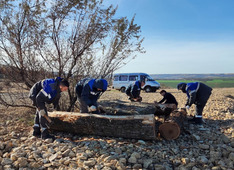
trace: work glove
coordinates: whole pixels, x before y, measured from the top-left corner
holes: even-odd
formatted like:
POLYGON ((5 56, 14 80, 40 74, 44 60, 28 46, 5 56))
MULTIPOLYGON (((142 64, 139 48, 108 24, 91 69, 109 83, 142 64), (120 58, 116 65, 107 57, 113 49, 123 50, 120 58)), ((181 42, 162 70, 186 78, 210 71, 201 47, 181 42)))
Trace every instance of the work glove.
POLYGON ((39 111, 39 113, 41 116, 45 116, 46 114, 45 110, 43 109, 39 111))
POLYGON ((186 105, 186 109, 189 110, 190 108, 190 106, 186 105))
POLYGON ((39 111, 39 115, 45 118, 48 122, 49 123, 53 122, 52 121, 48 116, 46 113, 47 112, 43 109, 39 111))
POLYGON ((96 106, 93 105, 89 107, 89 111, 92 112, 96 111, 97 110, 96 106))

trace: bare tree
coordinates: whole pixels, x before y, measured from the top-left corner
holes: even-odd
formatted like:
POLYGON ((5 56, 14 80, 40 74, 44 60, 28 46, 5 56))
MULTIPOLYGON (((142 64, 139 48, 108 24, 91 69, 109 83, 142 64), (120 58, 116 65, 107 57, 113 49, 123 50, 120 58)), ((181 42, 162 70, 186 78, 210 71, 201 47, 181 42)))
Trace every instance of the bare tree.
MULTIPOLYGON (((17 81, 23 81, 29 88, 34 83, 42 78, 52 76, 59 76, 64 77, 70 81, 73 87, 83 77, 105 78, 121 67, 135 56, 137 52, 145 52, 141 46, 143 40, 140 36, 140 27, 134 23, 134 17, 129 21, 125 16, 118 19, 114 18, 117 8, 112 6, 107 7, 103 6, 103 0, 94 0, 90 1, 86 0, 68 0, 40 1, 22 0, 16 2, 21 2, 15 8, 9 1, 4 0, 5 3, 1 3, 1 9, 4 9, 1 15, 0 25, 2 28, 0 40, 0 49, 4 55, 1 58, 4 63, 12 67, 12 76, 8 75, 8 78, 14 79, 15 73, 19 74, 17 81), (7 16, 16 8, 18 9, 14 14, 7 16), (18 16, 13 19, 10 18, 14 16, 18 16), (44 5, 46 1, 47 6, 44 5)), ((68 95, 70 105, 67 110, 71 110, 75 100, 74 88, 70 88, 68 95)))
POLYGON ((29 0, 15 1, 11 3, 6 0, 2 0, 0 6, 0 39, 1 63, 8 67, 8 69, 5 73, 7 77, 13 82, 17 82, 21 81, 25 83, 28 88, 36 81, 38 76, 40 78, 39 72, 42 73, 41 61, 38 57, 37 50, 39 44, 43 41, 40 35, 43 30, 41 20, 41 7, 44 3, 40 3, 29 0))
POLYGON ((43 2, 27 0, 17 1, 2 0, 0 3, 0 60, 3 68, 3 72, 10 83, 17 83, 18 88, 18 92, 11 93, 9 90, 7 92, 0 94, 0 103, 6 106, 29 106, 24 102, 27 97, 24 90, 30 88, 34 82, 43 77, 43 75, 46 71, 41 66, 41 61, 38 57, 37 49, 41 42, 43 42, 40 35, 43 31, 43 24, 41 19, 41 15, 43 4, 43 2))
POLYGON ((136 57, 136 53, 134 52, 139 52, 143 53, 144 51, 140 44, 144 41, 142 40, 138 34, 140 33, 140 26, 137 26, 134 22, 134 16, 131 21, 130 23, 127 19, 128 18, 123 17, 123 18, 116 20, 112 31, 110 31, 110 39, 108 36, 109 42, 104 45, 103 47, 103 51, 101 55, 97 60, 98 65, 96 70, 98 70, 97 75, 104 77, 108 76, 121 67, 127 62, 132 59, 136 57))

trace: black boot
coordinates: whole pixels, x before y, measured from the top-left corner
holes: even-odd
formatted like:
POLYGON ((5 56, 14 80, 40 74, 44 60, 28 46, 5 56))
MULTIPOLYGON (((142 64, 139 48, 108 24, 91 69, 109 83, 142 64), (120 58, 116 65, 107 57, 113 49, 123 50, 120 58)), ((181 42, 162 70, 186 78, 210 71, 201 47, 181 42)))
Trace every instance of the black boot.
POLYGON ((42 132, 41 137, 42 139, 46 139, 50 138, 54 140, 55 140, 55 137, 54 136, 49 134, 48 129, 46 129, 42 132))
POLYGON ((33 136, 37 137, 41 137, 41 134, 40 127, 38 127, 34 126, 33 129, 34 129, 33 132, 33 136))

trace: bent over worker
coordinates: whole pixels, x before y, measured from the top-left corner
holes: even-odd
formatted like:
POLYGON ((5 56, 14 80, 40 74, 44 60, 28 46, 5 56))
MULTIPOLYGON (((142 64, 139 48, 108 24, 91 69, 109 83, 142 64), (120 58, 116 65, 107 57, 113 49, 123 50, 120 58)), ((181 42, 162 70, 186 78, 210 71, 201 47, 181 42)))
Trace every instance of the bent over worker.
POLYGON ((33 136, 40 137, 40 135, 42 139, 53 138, 54 140, 54 136, 50 135, 47 128, 49 124, 48 120, 48 116, 47 109, 45 105, 45 103, 49 104, 53 103, 55 110, 58 106, 58 103, 61 95, 60 93, 64 91, 67 91, 69 86, 69 82, 59 77, 55 78, 57 79, 45 79, 38 82, 34 84, 32 88, 30 89, 29 98, 33 101, 33 105, 37 107, 34 123, 33 130, 34 128, 33 135, 33 136))
POLYGON ((178 103, 175 98, 171 93, 169 93, 165 90, 161 90, 160 93, 163 97, 163 99, 159 101, 159 103, 170 104, 175 104, 177 108, 178 104, 178 103))
POLYGON ((107 81, 104 79, 96 79, 86 78, 81 80, 77 83, 77 84, 75 89, 78 101, 79 101, 80 111, 82 113, 87 113, 89 112, 97 114, 99 113, 98 108, 97 110, 98 106, 97 101, 103 92, 104 93, 107 89, 108 84, 107 81))
POLYGON ((143 79, 135 81, 135 83, 129 85, 126 90, 126 94, 129 96, 129 100, 134 101, 140 102, 142 101, 142 97, 140 96, 141 88, 145 85, 145 81, 146 80, 143 79))
POLYGON ((211 94, 212 90, 212 88, 208 86, 203 83, 199 82, 193 82, 189 83, 180 83, 177 85, 177 89, 182 91, 182 92, 187 94, 187 101, 185 105, 188 110, 190 108, 192 104, 195 104, 196 106, 196 112, 194 118, 188 121, 192 121, 190 122, 197 124, 202 124, 203 122, 202 117, 202 113, 205 106, 211 94))

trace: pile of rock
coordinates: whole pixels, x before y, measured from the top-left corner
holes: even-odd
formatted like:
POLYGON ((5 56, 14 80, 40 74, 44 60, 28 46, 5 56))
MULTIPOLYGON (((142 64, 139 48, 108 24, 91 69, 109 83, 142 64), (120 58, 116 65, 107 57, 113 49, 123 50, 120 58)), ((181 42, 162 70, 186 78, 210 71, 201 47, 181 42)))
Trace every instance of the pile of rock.
MULTIPOLYGON (((26 120, 22 120, 19 109, 17 115, 15 110, 11 112, 8 109, 3 115, 3 109, 0 115, 1 119, 0 126, 0 170, 5 169, 84 169, 101 169, 105 170, 120 169, 138 169, 173 170, 171 169, 184 170, 188 169, 197 170, 230 170, 234 169, 234 141, 233 118, 234 108, 233 99, 225 97, 220 90, 214 90, 211 98, 204 112, 206 124, 200 125, 196 125, 185 123, 185 129, 178 139, 168 141, 160 138, 154 141, 147 141, 132 139, 115 138, 92 136, 80 136, 71 134, 59 133, 55 133, 57 139, 53 141, 49 139, 42 140, 31 136, 31 125, 28 125, 26 120)), ((111 91, 104 95, 113 95, 111 91)), ((182 101, 179 95, 175 94, 178 99, 182 101)), ((148 97, 156 94, 147 94, 148 97)), ((155 100, 155 95, 150 100, 155 100)), ((117 96, 115 91, 114 95, 117 96)), ((120 93, 120 99, 122 94, 120 93)))

